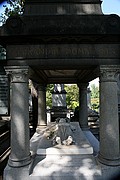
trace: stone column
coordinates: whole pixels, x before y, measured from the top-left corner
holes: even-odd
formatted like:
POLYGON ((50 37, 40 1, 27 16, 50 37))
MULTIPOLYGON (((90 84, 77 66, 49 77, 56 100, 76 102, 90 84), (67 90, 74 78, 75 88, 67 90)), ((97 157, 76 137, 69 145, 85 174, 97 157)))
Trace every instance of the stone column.
POLYGON ((46 126, 47 125, 47 121, 46 106, 46 85, 42 84, 41 83, 38 87, 38 127, 41 126, 46 126))
POLYGON ((120 73, 118 76, 118 81, 117 79, 118 85, 118 108, 119 120, 119 128, 120 126, 120 73))
POLYGON ((30 139, 29 132, 29 98, 28 79, 28 67, 24 66, 23 67, 17 66, 9 66, 11 67, 6 67, 6 73, 10 75, 11 81, 11 126, 11 153, 9 157, 8 164, 9 166, 14 167, 22 167, 27 165, 30 164, 31 161, 30 156, 30 152, 29 137, 30 139))
POLYGON ((90 88, 87 88, 87 104, 89 109, 91 109, 91 93, 90 88))
POLYGON ((85 131, 86 130, 88 130, 88 113, 87 98, 87 89, 88 83, 80 83, 78 84, 79 90, 79 122, 81 129, 85 131))
POLYGON ((102 65, 104 66, 100 66, 100 149, 98 157, 98 160, 102 163, 107 165, 114 166, 120 165, 120 142, 119 131, 118 112, 118 104, 117 85, 117 74, 120 70, 120 66, 106 66, 102 65))
POLYGON ((32 118, 33 132, 36 132, 36 130, 38 122, 38 92, 37 88, 38 84, 37 84, 32 81, 31 82, 31 88, 32 102, 32 118))

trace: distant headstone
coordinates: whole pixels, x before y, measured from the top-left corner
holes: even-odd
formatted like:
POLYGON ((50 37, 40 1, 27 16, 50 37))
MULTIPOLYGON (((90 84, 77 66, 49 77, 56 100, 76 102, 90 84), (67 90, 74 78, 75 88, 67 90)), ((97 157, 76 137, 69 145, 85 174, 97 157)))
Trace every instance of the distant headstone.
POLYGON ((55 108, 62 107, 60 108, 65 108, 66 106, 66 91, 64 89, 64 84, 55 84, 54 87, 54 91, 52 95, 52 107, 55 108))

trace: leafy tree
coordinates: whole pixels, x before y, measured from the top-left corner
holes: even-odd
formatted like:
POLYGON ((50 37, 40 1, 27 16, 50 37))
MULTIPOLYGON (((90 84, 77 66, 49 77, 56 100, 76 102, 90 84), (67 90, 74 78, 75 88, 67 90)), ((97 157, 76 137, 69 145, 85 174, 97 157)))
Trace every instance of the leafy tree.
POLYGON ((96 84, 92 84, 91 87, 91 98, 99 98, 99 87, 97 86, 94 85, 96 84))
MULTIPOLYGON (((66 96, 66 100, 67 106, 68 108, 75 109, 79 104, 79 91, 77 85, 73 84, 75 85, 65 85, 65 89, 67 93, 66 96)), ((46 101, 47 107, 48 105, 51 109, 52 107, 52 94, 54 87, 54 85, 53 84, 49 84, 47 85, 46 94, 46 101)))
POLYGON ((74 85, 65 85, 65 89, 67 93, 66 96, 66 101, 68 108, 73 109, 75 109, 78 105, 79 107, 79 90, 76 84, 72 84, 74 85))
POLYGON ((99 105, 99 87, 97 86, 94 85, 96 84, 92 84, 90 90, 91 88, 91 103, 92 109, 98 111, 99 105))
POLYGON ((54 87, 54 85, 52 84, 48 84, 46 90, 46 103, 48 107, 52 108, 52 94, 54 87))
POLYGON ((7 18, 14 15, 21 15, 23 13, 25 0, 7 0, 7 4, 2 6, 5 8, 4 14, 3 12, 1 15, 1 22, 4 23, 5 23, 7 18))

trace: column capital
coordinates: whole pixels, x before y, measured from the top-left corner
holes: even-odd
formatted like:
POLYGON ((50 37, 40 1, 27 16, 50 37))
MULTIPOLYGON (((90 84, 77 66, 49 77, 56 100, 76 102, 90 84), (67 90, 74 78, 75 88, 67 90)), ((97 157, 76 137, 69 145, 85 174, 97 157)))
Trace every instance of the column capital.
POLYGON ((117 76, 119 72, 120 74, 120 66, 116 65, 101 65, 100 68, 100 81, 105 82, 117 82, 117 76))
POLYGON ((29 66, 6 66, 5 68, 6 74, 10 76, 12 84, 14 82, 15 83, 19 82, 20 83, 28 82, 28 78, 29 66))
POLYGON ((77 83, 77 84, 80 89, 84 89, 85 88, 86 89, 88 87, 89 83, 77 83))
POLYGON ((46 91, 46 89, 47 85, 45 84, 38 84, 38 88, 37 86, 38 91, 46 91))

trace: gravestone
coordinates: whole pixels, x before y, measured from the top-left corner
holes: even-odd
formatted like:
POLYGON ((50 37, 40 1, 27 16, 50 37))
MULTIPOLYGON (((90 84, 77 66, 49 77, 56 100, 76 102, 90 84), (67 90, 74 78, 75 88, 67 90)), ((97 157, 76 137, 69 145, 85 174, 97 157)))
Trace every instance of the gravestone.
POLYGON ((54 120, 58 117, 66 117, 67 112, 66 97, 66 91, 64 89, 64 84, 54 84, 54 90, 52 94, 52 120, 54 120))
POLYGON ((66 91, 64 89, 64 84, 54 84, 54 90, 52 94, 52 107, 55 108, 66 108, 66 91))

